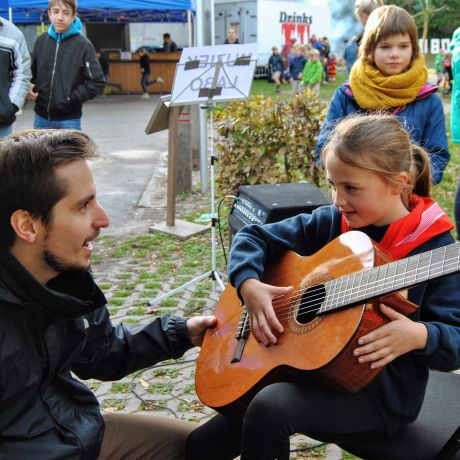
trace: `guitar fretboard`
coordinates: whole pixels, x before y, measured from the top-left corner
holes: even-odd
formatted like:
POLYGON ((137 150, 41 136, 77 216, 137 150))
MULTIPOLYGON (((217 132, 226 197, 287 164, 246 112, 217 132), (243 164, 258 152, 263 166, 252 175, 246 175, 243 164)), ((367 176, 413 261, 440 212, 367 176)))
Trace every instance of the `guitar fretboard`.
POLYGON ((326 291, 326 297, 319 310, 319 314, 357 304, 416 285, 429 280, 437 278, 459 271, 460 267, 460 244, 454 243, 449 245, 373 268, 351 274, 325 283, 326 291))

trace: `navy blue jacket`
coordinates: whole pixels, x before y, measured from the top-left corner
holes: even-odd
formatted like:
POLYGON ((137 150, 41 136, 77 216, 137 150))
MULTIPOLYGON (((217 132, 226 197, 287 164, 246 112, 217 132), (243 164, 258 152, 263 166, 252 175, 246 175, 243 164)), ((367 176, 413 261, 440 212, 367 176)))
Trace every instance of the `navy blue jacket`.
MULTIPOLYGON (((409 133, 413 141, 427 150, 430 154, 432 180, 436 184, 440 182, 445 168, 450 158, 445 125, 445 120, 442 103, 436 92, 437 86, 426 85, 414 101, 394 111, 395 115, 409 133)), ((326 119, 320 132, 316 149, 316 158, 319 163, 321 150, 336 123, 349 114, 358 113, 368 113, 365 109, 361 108, 356 101, 348 84, 345 84, 337 88, 331 101, 326 119)))
POLYGON ((269 59, 268 63, 271 71, 271 73, 273 73, 277 71, 283 72, 284 68, 284 64, 282 58, 279 54, 272 54, 269 59))
MULTIPOLYGON (((425 350, 411 352, 401 356, 386 366, 376 379, 363 389, 375 402, 386 422, 388 433, 392 434, 400 427, 414 420, 419 413, 424 397, 429 368, 447 371, 458 369, 460 365, 460 274, 430 281, 424 284, 409 289, 409 300, 421 307, 409 317, 414 320, 423 322, 428 327, 428 341, 425 350)), ((265 262, 275 263, 281 252, 291 250, 303 256, 312 255, 341 234, 341 215, 334 205, 317 208, 312 214, 302 214, 277 223, 263 225, 249 225, 240 230, 234 238, 228 270, 231 284, 238 290, 243 281, 249 278, 262 279, 265 262)), ((453 239, 448 231, 437 236, 414 250, 410 255, 428 251, 452 243, 453 239)))
POLYGON ((306 59, 305 56, 301 55, 294 55, 290 61, 289 64, 289 71, 291 75, 294 80, 300 80, 304 67, 306 63, 306 59), (299 76, 300 73, 300 78, 299 76))
POLYGON ((72 373, 83 379, 115 380, 165 359, 180 357, 190 346, 185 318, 165 316, 146 325, 112 325, 104 296, 88 273, 64 273, 49 282, 47 286, 40 284, 6 249, 0 249, 0 460, 44 459, 49 460, 92 460, 98 457, 104 430, 104 424, 96 397, 86 385, 74 377, 72 373))

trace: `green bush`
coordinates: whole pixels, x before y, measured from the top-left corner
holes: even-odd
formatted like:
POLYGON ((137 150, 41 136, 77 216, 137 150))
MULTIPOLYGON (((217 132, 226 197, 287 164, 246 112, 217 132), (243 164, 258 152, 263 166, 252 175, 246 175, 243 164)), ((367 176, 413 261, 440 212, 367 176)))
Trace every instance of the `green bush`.
POLYGON ((284 183, 306 181, 319 185, 320 171, 315 161, 315 147, 319 131, 326 112, 326 106, 314 95, 309 91, 295 96, 289 101, 281 101, 261 96, 253 96, 242 102, 233 102, 215 111, 215 127, 217 135, 215 146, 219 159, 216 177, 219 190, 224 193, 234 192, 241 185, 284 183))

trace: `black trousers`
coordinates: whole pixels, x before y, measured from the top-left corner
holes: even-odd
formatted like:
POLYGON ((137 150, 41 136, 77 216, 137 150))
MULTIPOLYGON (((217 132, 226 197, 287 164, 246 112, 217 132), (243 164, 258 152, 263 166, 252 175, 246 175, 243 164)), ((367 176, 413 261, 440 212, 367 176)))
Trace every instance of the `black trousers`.
POLYGON ((353 393, 338 393, 324 388, 314 383, 284 383, 271 384, 258 393, 249 405, 244 416, 226 416, 219 414, 193 431, 187 439, 186 460, 230 460, 241 454, 241 460, 289 460, 289 437, 297 432, 321 441, 335 443, 345 442, 350 443, 379 439, 387 435, 385 424, 378 408, 365 392, 353 393))

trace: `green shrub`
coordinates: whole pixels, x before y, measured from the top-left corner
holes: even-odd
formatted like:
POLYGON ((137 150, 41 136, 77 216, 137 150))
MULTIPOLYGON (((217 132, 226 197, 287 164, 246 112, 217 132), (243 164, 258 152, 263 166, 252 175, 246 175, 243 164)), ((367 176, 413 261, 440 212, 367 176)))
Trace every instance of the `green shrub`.
POLYGON ((319 131, 325 115, 326 107, 315 95, 308 92, 297 95, 287 102, 261 96, 253 96, 242 102, 233 102, 215 111, 215 127, 217 135, 215 146, 219 157, 218 170, 216 177, 219 189, 223 193, 235 192, 240 185, 284 183, 306 181, 319 185, 320 171, 315 161, 315 147, 319 131))

